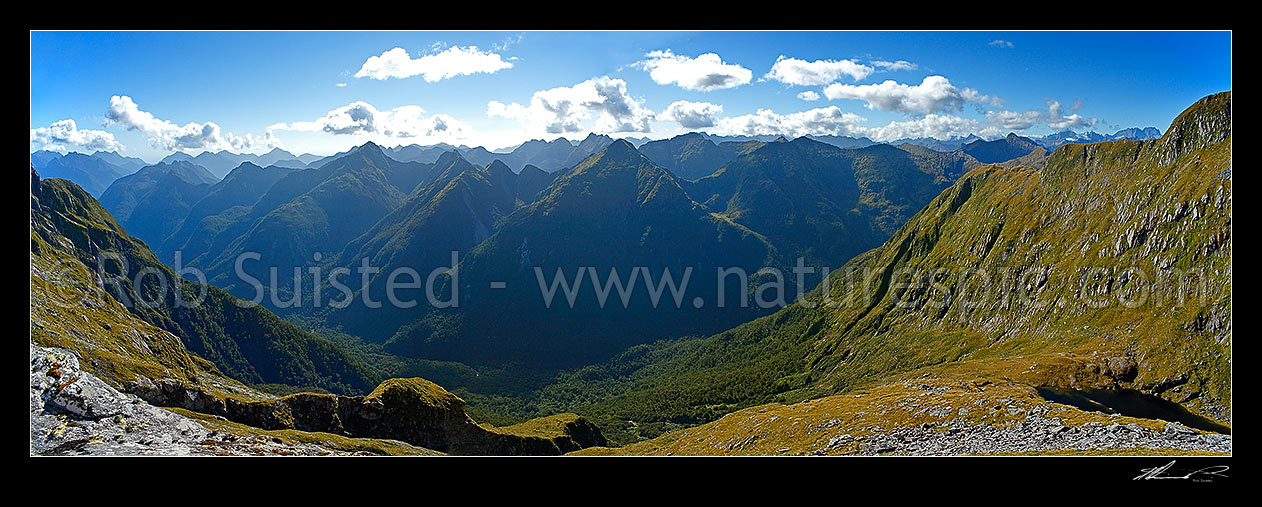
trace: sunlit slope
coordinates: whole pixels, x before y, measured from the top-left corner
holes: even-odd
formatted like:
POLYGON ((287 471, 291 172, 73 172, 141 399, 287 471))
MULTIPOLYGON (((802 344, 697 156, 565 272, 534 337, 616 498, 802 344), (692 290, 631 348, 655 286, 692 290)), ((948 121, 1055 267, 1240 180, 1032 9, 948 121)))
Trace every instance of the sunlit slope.
MULTIPOLYGON (((611 362, 579 371, 545 395, 581 405, 583 392, 624 393, 591 405, 586 412, 604 425, 623 425, 629 438, 643 438, 673 427, 711 420, 737 409, 771 401, 787 402, 860 388, 920 368, 955 363, 981 365, 991 360, 1074 354, 1083 369, 1109 379, 1100 386, 1137 389, 1179 403, 1199 414, 1220 421, 1230 421, 1231 376, 1231 177, 1230 92, 1203 98, 1178 117, 1162 139, 1061 146, 1050 156, 1045 169, 986 167, 974 169, 932 201, 880 247, 859 256, 833 274, 827 292, 834 306, 810 309, 801 304, 709 338, 633 349, 611 362)), ((1056 368, 1026 382, 1073 385, 1074 372, 1056 368)), ((806 299, 821 302, 823 286, 806 299)), ((1017 373, 999 369, 988 374, 1007 376, 1017 373)))

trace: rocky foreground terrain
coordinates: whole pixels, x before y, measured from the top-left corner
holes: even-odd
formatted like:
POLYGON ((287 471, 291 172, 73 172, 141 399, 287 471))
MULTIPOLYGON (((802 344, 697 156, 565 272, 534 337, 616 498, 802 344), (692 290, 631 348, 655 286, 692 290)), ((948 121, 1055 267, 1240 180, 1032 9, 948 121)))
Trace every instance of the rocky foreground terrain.
POLYGON ((329 445, 301 441, 221 421, 208 423, 153 406, 132 395, 118 391, 96 376, 80 369, 78 357, 64 349, 40 347, 30 344, 31 384, 30 452, 34 455, 305 455, 311 456, 379 454, 378 450, 388 450, 390 454, 441 454, 401 442, 379 441, 375 445, 347 446, 355 440, 326 434, 329 445))
POLYGON ((1231 435, 1190 428, 1179 423, 1082 410, 1046 400, 1030 385, 1017 382, 955 378, 917 378, 891 383, 848 395, 827 397, 791 405, 771 404, 742 410, 705 425, 679 431, 617 449, 591 448, 573 453, 580 455, 965 455, 992 454, 1130 454, 1153 455, 1231 453, 1231 435))

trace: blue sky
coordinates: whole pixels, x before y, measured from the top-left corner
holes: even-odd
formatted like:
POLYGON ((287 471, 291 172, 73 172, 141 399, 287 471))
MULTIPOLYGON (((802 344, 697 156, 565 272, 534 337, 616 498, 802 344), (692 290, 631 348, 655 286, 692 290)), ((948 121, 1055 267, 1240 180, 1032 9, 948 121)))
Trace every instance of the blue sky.
POLYGON ((906 137, 999 136, 1012 131, 1036 136, 1066 129, 1111 133, 1124 127, 1166 126, 1183 108, 1204 95, 1231 88, 1231 33, 1219 32, 524 32, 31 32, 31 149, 89 152, 109 148, 153 161, 175 150, 197 153, 206 149, 261 152, 280 146, 294 153, 330 154, 370 140, 386 145, 450 143, 501 148, 535 138, 582 138, 592 131, 618 136, 661 138, 696 129, 717 134, 851 135, 890 141, 906 137))

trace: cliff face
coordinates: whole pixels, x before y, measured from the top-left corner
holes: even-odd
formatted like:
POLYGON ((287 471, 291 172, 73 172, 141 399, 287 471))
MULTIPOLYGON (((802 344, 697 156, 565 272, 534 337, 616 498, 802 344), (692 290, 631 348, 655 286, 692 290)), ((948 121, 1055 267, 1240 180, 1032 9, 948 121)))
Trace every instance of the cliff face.
POLYGON ((134 396, 122 393, 100 378, 81 367, 78 356, 70 350, 52 347, 40 347, 32 343, 30 349, 30 454, 35 455, 303 455, 314 456, 337 455, 435 455, 440 453, 398 442, 347 438, 335 435, 294 432, 271 432, 204 419, 195 414, 180 414, 150 405, 134 396))
POLYGON ((598 428, 584 418, 570 414, 562 414, 504 428, 489 428, 479 425, 464 412, 464 401, 439 386, 420 378, 386 380, 367 396, 343 396, 327 394, 301 393, 270 400, 242 400, 230 397, 220 398, 185 386, 174 380, 132 382, 126 386, 129 391, 156 405, 177 407, 220 416, 232 421, 267 430, 294 430, 325 433, 361 438, 398 440, 417 446, 450 454, 479 455, 558 455, 588 447, 608 445, 598 428))

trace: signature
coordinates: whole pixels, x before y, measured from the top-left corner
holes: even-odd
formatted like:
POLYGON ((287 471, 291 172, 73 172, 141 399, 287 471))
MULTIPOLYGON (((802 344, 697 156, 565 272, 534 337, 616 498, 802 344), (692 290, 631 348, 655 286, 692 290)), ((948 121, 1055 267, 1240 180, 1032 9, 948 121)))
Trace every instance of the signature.
POLYGON ((1142 469, 1143 473, 1133 479, 1134 480, 1173 479, 1184 480, 1193 480, 1198 482, 1211 480, 1215 477, 1219 477, 1226 478, 1225 472, 1230 468, 1224 465, 1219 465, 1206 467, 1181 475, 1176 475, 1171 471, 1169 476, 1167 473, 1177 461, 1173 460, 1167 464, 1162 466, 1142 469))

